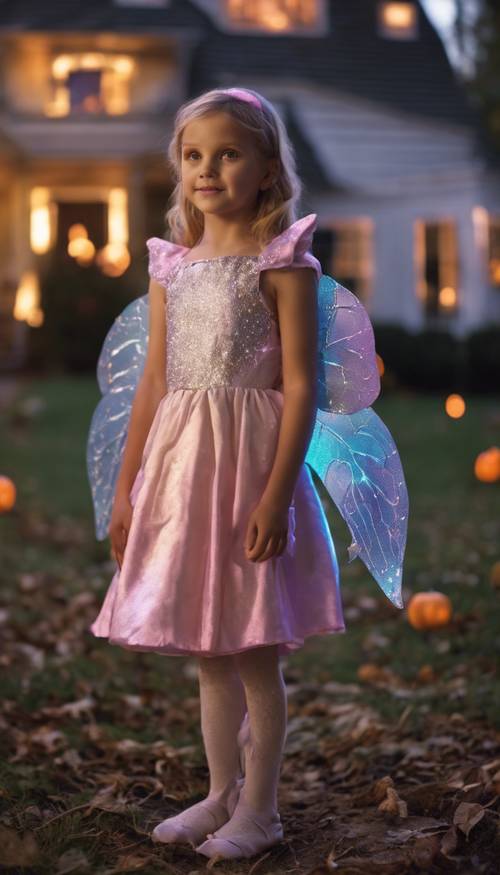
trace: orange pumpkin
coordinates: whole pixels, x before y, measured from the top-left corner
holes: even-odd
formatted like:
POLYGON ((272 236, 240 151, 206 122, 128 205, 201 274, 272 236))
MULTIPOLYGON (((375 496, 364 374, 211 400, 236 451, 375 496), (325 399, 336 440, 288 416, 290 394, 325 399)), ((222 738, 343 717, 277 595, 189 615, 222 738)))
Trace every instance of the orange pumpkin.
POLYGON ((490 571, 490 582, 492 586, 496 589, 500 589, 500 559, 493 564, 493 565, 490 571))
POLYGON ((419 592, 412 596, 407 607, 407 614, 410 624, 416 629, 421 629, 438 628, 447 625, 451 617, 452 611, 452 607, 450 599, 444 594, 440 592, 431 591, 427 592, 419 592))
POLYGON ((0 512, 2 513, 11 510, 14 505, 16 498, 16 488, 12 480, 5 476, 0 476, 0 512))
POLYGON ((491 447, 478 455, 475 461, 474 471, 477 479, 483 482, 494 482, 500 479, 500 449, 497 447, 491 447))

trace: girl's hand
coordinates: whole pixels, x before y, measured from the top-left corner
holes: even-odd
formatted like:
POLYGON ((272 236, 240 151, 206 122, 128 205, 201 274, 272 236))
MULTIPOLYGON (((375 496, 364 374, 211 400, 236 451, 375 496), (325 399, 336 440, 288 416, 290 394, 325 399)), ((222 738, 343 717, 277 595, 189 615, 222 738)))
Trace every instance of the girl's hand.
POLYGON ((113 506, 109 529, 109 534, 111 542, 112 554, 119 566, 120 571, 122 566, 124 553, 128 537, 133 510, 129 497, 126 495, 116 497, 113 506))
POLYGON ((286 550, 288 529, 288 506, 268 503, 262 500, 252 512, 249 519, 245 541, 245 550, 247 557, 252 561, 265 561, 274 555, 279 556, 286 550))

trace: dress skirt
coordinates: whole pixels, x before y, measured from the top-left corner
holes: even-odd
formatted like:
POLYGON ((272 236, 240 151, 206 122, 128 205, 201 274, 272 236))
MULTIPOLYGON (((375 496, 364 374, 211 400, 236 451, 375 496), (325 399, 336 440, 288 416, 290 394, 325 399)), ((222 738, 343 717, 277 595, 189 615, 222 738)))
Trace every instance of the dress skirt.
POLYGON ((219 386, 200 389, 184 388, 168 391, 159 404, 145 444, 141 465, 130 493, 133 514, 122 565, 112 579, 99 614, 89 631, 123 648, 174 655, 220 655, 236 653, 259 646, 277 644, 281 657, 301 647, 308 636, 345 631, 340 591, 338 562, 326 517, 307 464, 302 464, 289 513, 287 550, 262 562, 248 559, 244 547, 248 518, 263 494, 275 459, 284 395, 276 389, 233 386, 219 386))

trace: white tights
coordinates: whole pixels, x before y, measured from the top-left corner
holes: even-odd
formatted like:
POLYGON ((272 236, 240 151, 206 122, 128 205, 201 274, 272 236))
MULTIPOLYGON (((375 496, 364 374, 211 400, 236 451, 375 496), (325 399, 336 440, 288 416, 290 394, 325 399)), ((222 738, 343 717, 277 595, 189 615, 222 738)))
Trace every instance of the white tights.
MULTIPOLYGON (((212 831, 231 821, 229 832, 241 830, 241 818, 250 809, 273 822, 275 831, 280 829, 277 808, 277 791, 282 757, 286 736, 287 709, 286 690, 279 661, 277 644, 253 649, 234 655, 198 658, 202 733, 210 776, 210 786, 207 798, 175 816, 162 821, 153 832, 153 841, 187 841, 194 846, 212 831), (244 745, 245 780, 242 788, 238 734, 248 710, 249 737, 244 745)), ((245 827, 250 841, 252 829, 262 834, 262 828, 247 822, 245 827)))
POLYGON ((245 797, 249 804, 263 813, 271 813, 277 809, 277 793, 282 756, 286 737, 287 711, 286 689, 279 660, 277 644, 252 649, 233 655, 213 657, 199 657, 199 677, 202 733, 210 775, 210 794, 218 793, 232 780, 239 775, 239 751, 237 734, 247 709, 250 727, 250 742, 245 751, 246 762, 245 797))

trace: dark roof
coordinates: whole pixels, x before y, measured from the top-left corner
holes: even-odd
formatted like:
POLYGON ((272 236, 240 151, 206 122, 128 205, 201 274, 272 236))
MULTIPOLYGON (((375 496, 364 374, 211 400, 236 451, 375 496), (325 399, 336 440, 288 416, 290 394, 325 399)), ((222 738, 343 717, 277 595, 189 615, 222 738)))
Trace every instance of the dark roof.
POLYGON ((195 3, 188 0, 174 0, 165 7, 131 6, 121 6, 110 0, 48 0, 44 3, 34 0, 0 0, 0 30, 35 31, 88 31, 92 32, 103 31, 148 33, 153 32, 168 32, 169 29, 190 26, 208 27, 210 18, 200 10, 195 3))
POLYGON ((388 39, 378 35, 376 25, 376 0, 326 0, 329 23, 326 36, 303 36, 230 33, 217 29, 215 16, 208 15, 192 0, 173 0, 163 8, 143 6, 121 6, 107 0, 0 0, 0 33, 16 31, 108 31, 164 35, 175 28, 177 38, 183 28, 198 31, 199 39, 190 73, 189 94, 194 96, 210 88, 258 79, 275 81, 281 77, 335 89, 393 107, 404 112, 465 124, 477 124, 476 111, 469 103, 450 62, 440 38, 423 9, 419 5, 419 37, 413 40, 388 39))
POLYGON ((463 124, 475 124, 476 115, 458 79, 439 36, 420 6, 419 11, 420 22, 418 39, 406 41, 379 36, 376 27, 376 0, 328 0, 330 27, 327 36, 312 37, 227 35, 214 29, 198 48, 191 81, 194 94, 220 85, 220 76, 224 73, 224 84, 229 86, 228 76, 233 77, 235 83, 250 78, 300 80, 345 92, 367 100, 383 103, 400 111, 463 124))
POLYGON ((295 152, 297 172, 301 180, 306 194, 318 193, 327 190, 332 191, 332 184, 325 174, 323 166, 318 160, 316 151, 306 138, 301 126, 296 120, 293 106, 290 100, 285 100, 284 105, 283 120, 295 152))

